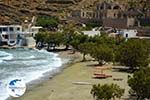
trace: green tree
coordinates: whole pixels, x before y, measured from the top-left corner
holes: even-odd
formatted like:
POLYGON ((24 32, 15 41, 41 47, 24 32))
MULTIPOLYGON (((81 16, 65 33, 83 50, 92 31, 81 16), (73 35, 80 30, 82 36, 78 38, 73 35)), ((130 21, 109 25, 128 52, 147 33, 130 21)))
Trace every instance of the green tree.
POLYGON ((47 51, 48 49, 49 51, 52 47, 53 50, 55 50, 55 47, 60 45, 61 43, 62 45, 62 33, 56 32, 49 32, 47 35, 46 39, 45 37, 46 42, 48 45, 47 51))
POLYGON ((148 46, 142 40, 136 39, 133 39, 129 40, 120 46, 117 52, 116 53, 116 61, 119 61, 121 65, 124 65, 131 68, 132 70, 136 68, 139 68, 144 66, 148 66, 149 62, 149 53, 148 46))
POLYGON ((95 36, 90 38, 90 41, 95 43, 99 45, 100 44, 105 44, 111 48, 115 48, 116 42, 115 38, 110 37, 109 38, 107 34, 102 32, 101 35, 95 35, 95 36))
POLYGON ((39 32, 37 35, 36 33, 34 39, 36 40, 36 44, 38 42, 44 42, 45 40, 46 35, 47 37, 47 32, 39 32))
POLYGON ((75 34, 76 29, 71 27, 72 26, 67 26, 63 29, 63 33, 62 31, 64 39, 63 44, 66 45, 66 51, 68 49, 71 43, 71 42, 73 39, 76 33, 75 34))
POLYGON ((112 84, 110 85, 106 84, 102 85, 98 84, 99 85, 93 85, 93 88, 91 89, 91 93, 93 96, 95 100, 109 100, 113 98, 113 99, 117 98, 121 98, 121 97, 124 93, 124 89, 122 89, 116 84, 112 84))
POLYGON ((131 88, 133 91, 133 93, 135 93, 137 97, 137 100, 143 100, 147 98, 148 99, 150 99, 150 68, 148 67, 146 68, 144 68, 138 71, 133 74, 133 77, 131 77, 128 79, 128 83, 131 88))
POLYGON ((94 44, 93 43, 85 42, 86 43, 79 44, 78 48, 79 52, 81 52, 83 55, 83 61, 87 60, 86 59, 85 57, 88 53, 89 54, 91 48, 94 44))
POLYGON ((100 44, 102 45, 96 45, 90 48, 90 55, 94 58, 99 62, 99 65, 103 65, 104 60, 106 62, 113 61, 114 54, 113 53, 113 49, 112 49, 105 44, 100 44))
POLYGON ((42 17, 38 17, 36 25, 37 24, 39 26, 41 26, 45 28, 52 27, 57 27, 58 23, 59 23, 59 19, 55 17, 41 16, 42 17))
MULTIPOLYGON (((87 43, 89 43, 89 37, 87 35, 76 33, 70 43, 70 45, 73 47, 74 53, 77 49, 79 52, 79 48, 80 44, 87 43)), ((89 46, 90 46, 90 45, 89 44, 89 46)))

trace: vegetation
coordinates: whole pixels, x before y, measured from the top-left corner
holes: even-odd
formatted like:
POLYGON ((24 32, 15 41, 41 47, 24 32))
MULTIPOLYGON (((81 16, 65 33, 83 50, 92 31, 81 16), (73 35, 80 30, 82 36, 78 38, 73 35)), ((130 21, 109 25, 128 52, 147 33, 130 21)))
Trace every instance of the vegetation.
POLYGON ((148 67, 146 68, 144 68, 139 71, 135 72, 132 78, 131 76, 128 80, 128 83, 131 88, 133 92, 132 95, 134 92, 137 97, 137 100, 139 100, 150 99, 150 90, 149 92, 150 88, 150 68, 148 67))
POLYGON ((121 65, 124 65, 132 69, 135 69, 143 67, 148 66, 149 62, 149 52, 148 45, 145 41, 137 39, 131 39, 129 40, 123 44, 121 45, 120 46, 116 53, 117 53, 116 56, 116 60, 120 62, 121 65))
POLYGON ((91 52, 90 53, 92 57, 96 59, 99 63, 99 65, 103 65, 105 61, 106 62, 113 61, 113 50, 105 44, 101 45, 95 46, 91 48, 91 52))
POLYGON ((62 35, 61 33, 56 33, 50 32, 52 33, 48 34, 46 38, 45 39, 45 40, 48 45, 47 51, 48 50, 50 50, 50 48, 54 48, 52 49, 55 50, 55 47, 60 45, 61 44, 62 44, 61 40, 62 42, 62 37, 61 39, 62 35))
POLYGON ((91 51, 91 47, 95 44, 88 42, 87 43, 83 43, 78 46, 78 51, 82 53, 83 55, 83 61, 85 61, 86 60, 85 55, 89 54, 91 51))
POLYGON ((90 22, 86 24, 86 28, 84 29, 91 30, 92 28, 99 27, 102 25, 100 23, 96 22, 90 22))
MULTIPOLYGON (((137 98, 141 100, 145 98, 150 98, 150 92, 148 91, 150 86, 150 73, 149 75, 150 69, 148 67, 150 60, 149 56, 150 54, 150 41, 148 40, 134 39, 128 39, 126 42, 125 39, 120 36, 116 37, 117 38, 108 37, 108 35, 104 33, 101 33, 101 35, 96 35, 92 37, 82 34, 82 32, 77 32, 77 27, 73 27, 75 26, 73 25, 69 26, 65 26, 61 31, 50 32, 52 31, 46 32, 41 32, 35 35, 36 43, 38 44, 39 42, 47 47, 48 50, 56 50, 56 47, 61 45, 65 46, 64 50, 68 50, 70 46, 74 52, 78 51, 83 54, 83 61, 85 61, 88 54, 96 60, 99 64, 99 65, 103 65, 105 61, 106 62, 111 62, 113 61, 118 62, 122 65, 128 67, 134 71, 134 69, 139 69, 137 70, 139 71, 134 73, 133 77, 129 78, 128 83, 134 93, 136 94, 137 98)), ((91 93, 96 100, 109 100, 113 98, 120 98, 123 94, 125 89, 121 89, 118 85, 114 84, 108 85, 107 84, 103 85, 97 84, 99 85, 93 85, 93 87, 91 91, 91 93)), ((44 46, 39 46, 42 47, 44 46)))
POLYGON ((63 32, 63 38, 62 36, 63 40, 63 44, 67 47, 65 49, 67 50, 68 49, 70 44, 71 44, 71 40, 72 42, 75 36, 75 29, 73 28, 71 28, 67 26, 63 29, 62 34, 63 32))
POLYGON ((37 25, 40 26, 44 27, 45 28, 57 27, 59 21, 58 18, 54 17, 53 17, 41 16, 43 17, 38 17, 37 21, 37 25))
POLYGON ((95 100, 111 100, 113 97, 113 99, 117 98, 121 98, 121 97, 124 93, 124 89, 122 89, 116 84, 112 84, 110 85, 106 84, 102 85, 98 84, 99 85, 93 85, 93 87, 91 91, 91 93, 93 96, 95 100))
POLYGON ((83 55, 83 61, 87 60, 86 59, 85 56, 88 54, 96 60, 98 61, 99 65, 103 65, 105 61, 106 62, 111 62, 115 60, 115 61, 120 63, 121 65, 126 66, 133 70, 148 66, 148 65, 150 61, 149 57, 150 51, 150 47, 149 43, 150 43, 148 40, 132 39, 128 39, 128 41, 127 41, 119 36, 115 38, 109 37, 104 33, 100 34, 102 35, 97 35, 93 37, 90 37, 86 35, 83 35, 83 34, 76 31, 77 29, 73 25, 71 26, 66 26, 59 32, 44 32, 37 34, 36 34, 35 38, 38 44, 38 42, 40 42, 47 45, 48 50, 53 49, 55 49, 55 47, 60 45, 64 45, 66 47, 63 49, 67 50, 70 47, 72 47, 74 52, 77 51, 81 52, 83 55))

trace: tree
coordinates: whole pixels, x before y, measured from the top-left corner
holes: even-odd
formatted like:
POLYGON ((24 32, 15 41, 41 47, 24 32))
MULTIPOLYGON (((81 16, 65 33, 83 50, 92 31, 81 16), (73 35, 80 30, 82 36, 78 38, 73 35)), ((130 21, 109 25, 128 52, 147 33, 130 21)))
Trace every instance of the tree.
POLYGON ((137 100, 143 100, 147 98, 148 99, 150 99, 150 68, 148 67, 146 68, 144 68, 138 71, 133 74, 133 77, 131 77, 128 79, 128 83, 131 88, 136 95, 137 96, 137 100))
POLYGON ((39 32, 37 35, 36 33, 34 38, 36 41, 36 43, 41 42, 45 42, 45 39, 47 35, 47 32, 39 32))
POLYGON ((142 41, 143 40, 135 39, 131 39, 131 40, 129 39, 128 41, 121 45, 116 53, 116 61, 119 61, 121 65, 124 65, 131 68, 132 70, 136 68, 140 68, 146 66, 148 66, 149 62, 149 53, 148 44, 142 41))
POLYGON ((83 55, 83 60, 81 61, 85 61, 86 60, 85 55, 89 54, 91 47, 95 44, 93 43, 86 42, 84 43, 79 44, 78 48, 79 52, 81 52, 83 55))
POLYGON ((50 50, 50 47, 54 48, 52 49, 55 50, 55 47, 60 45, 61 43, 62 45, 62 36, 63 38, 62 33, 56 32, 50 32, 45 39, 47 44, 48 44, 48 49, 46 50, 50 50))
POLYGON ((70 44, 73 39, 75 35, 75 29, 71 27, 68 26, 64 28, 62 34, 63 32, 63 35, 64 39, 63 44, 66 45, 66 50, 69 48, 70 44))
POLYGON ((39 33, 35 35, 34 39, 36 40, 36 46, 39 50, 40 49, 44 47, 43 43, 44 45, 46 42, 46 38, 48 34, 47 32, 39 32, 39 33))
POLYGON ((124 89, 122 89, 116 84, 112 84, 110 85, 106 84, 102 85, 98 84, 99 85, 93 85, 93 87, 91 91, 91 93, 93 96, 95 100, 109 100, 113 98, 113 99, 117 98, 121 98, 121 97, 124 93, 124 89))
POLYGON ((102 45, 95 45, 95 46, 90 48, 91 50, 90 51, 90 55, 94 58, 99 62, 99 65, 103 65, 104 60, 106 62, 113 61, 114 53, 113 55, 113 50, 105 44, 100 44, 102 45))
POLYGON ((55 17, 41 16, 42 17, 38 17, 37 21, 37 25, 40 26, 44 27, 45 28, 51 28, 51 29, 55 27, 56 28, 57 28, 59 21, 59 19, 55 17))
POLYGON ((116 42, 115 38, 110 37, 109 38, 107 34, 102 32, 101 35, 95 35, 95 36, 90 38, 90 41, 95 43, 99 45, 100 44, 105 44, 111 48, 115 48, 116 42))

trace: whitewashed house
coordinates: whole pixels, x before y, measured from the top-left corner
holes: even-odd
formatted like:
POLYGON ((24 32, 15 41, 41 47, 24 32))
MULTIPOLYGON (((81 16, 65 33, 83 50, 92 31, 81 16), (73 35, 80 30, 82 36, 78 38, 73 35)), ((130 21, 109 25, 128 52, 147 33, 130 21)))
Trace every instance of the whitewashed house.
POLYGON ((119 30, 118 29, 117 34, 119 34, 126 38, 137 38, 137 32, 138 34, 137 30, 132 29, 134 30, 123 29, 125 30, 119 30))
POLYGON ((43 27, 39 27, 33 26, 31 27, 25 31, 23 31, 23 29, 21 25, 0 25, 0 44, 1 46, 5 45, 12 46, 26 46, 30 45, 31 41, 29 43, 29 39, 31 40, 36 33, 38 33, 39 29, 43 27))
POLYGON ((96 35, 101 35, 100 31, 97 31, 93 30, 91 31, 82 31, 84 35, 92 36, 92 37, 96 35))

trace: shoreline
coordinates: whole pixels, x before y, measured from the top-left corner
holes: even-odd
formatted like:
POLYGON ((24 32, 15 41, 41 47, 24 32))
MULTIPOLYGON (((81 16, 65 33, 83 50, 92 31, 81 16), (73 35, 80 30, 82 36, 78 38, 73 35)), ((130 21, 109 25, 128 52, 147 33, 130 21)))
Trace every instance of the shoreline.
POLYGON ((25 94, 22 97, 18 98, 14 98, 9 100, 93 100, 93 98, 90 92, 91 89, 93 84, 97 84, 99 83, 104 84, 108 84, 115 83, 119 85, 126 90, 124 95, 121 100, 125 100, 123 99, 128 98, 128 92, 129 88, 127 84, 127 77, 129 74, 130 73, 126 73, 109 70, 110 71, 106 71, 107 74, 112 74, 114 78, 118 77, 119 78, 123 78, 123 81, 114 81, 113 78, 101 79, 96 79, 92 78, 93 72, 92 73, 93 68, 92 68, 94 64, 97 64, 97 62, 91 61, 84 62, 80 62, 82 58, 82 55, 79 53, 74 54, 70 54, 70 51, 65 51, 61 52, 58 52, 59 56, 60 57, 64 58, 65 57, 75 57, 76 59, 69 64, 63 65, 64 66, 62 70, 57 74, 53 77, 48 79, 48 80, 43 81, 32 88, 27 90, 25 94), (82 82, 87 84, 75 84, 82 82))
MULTIPOLYGON (((43 75, 39 77, 27 82, 26 84, 27 88, 27 91, 31 91, 32 89, 46 81, 49 81, 47 80, 51 79, 61 72, 67 65, 71 65, 70 64, 73 60, 75 58, 69 58, 69 59, 65 57, 61 57, 61 54, 54 52, 47 52, 50 53, 54 53, 54 56, 55 54, 57 58, 61 58, 62 62, 61 60, 62 64, 60 67, 55 67, 57 68, 52 70, 46 71, 42 73, 43 75)), ((18 98, 9 97, 8 96, 6 100, 9 100, 16 99, 18 98)), ((35 49, 33 48, 32 48, 33 50, 35 49)), ((31 48, 26 48, 29 49, 31 48)))
MULTIPOLYGON (((40 86, 44 83, 50 81, 58 75, 59 75, 64 71, 62 70, 68 69, 66 68, 72 65, 77 61, 78 61, 77 58, 79 56, 73 55, 68 54, 70 55, 69 56, 65 55, 72 52, 69 50, 69 51, 54 52, 51 52, 59 55, 57 57, 61 58, 63 63, 62 64, 60 67, 52 71, 50 71, 43 73, 43 76, 38 78, 38 79, 33 80, 28 83, 27 84, 27 88, 26 93, 27 93, 34 90, 36 88, 40 86), (66 60, 68 61, 65 61, 66 60)), ((23 97, 24 99, 24 95, 18 98, 10 97, 5 100, 19 100, 23 97)), ((34 49, 33 47, 32 49, 34 49)))

